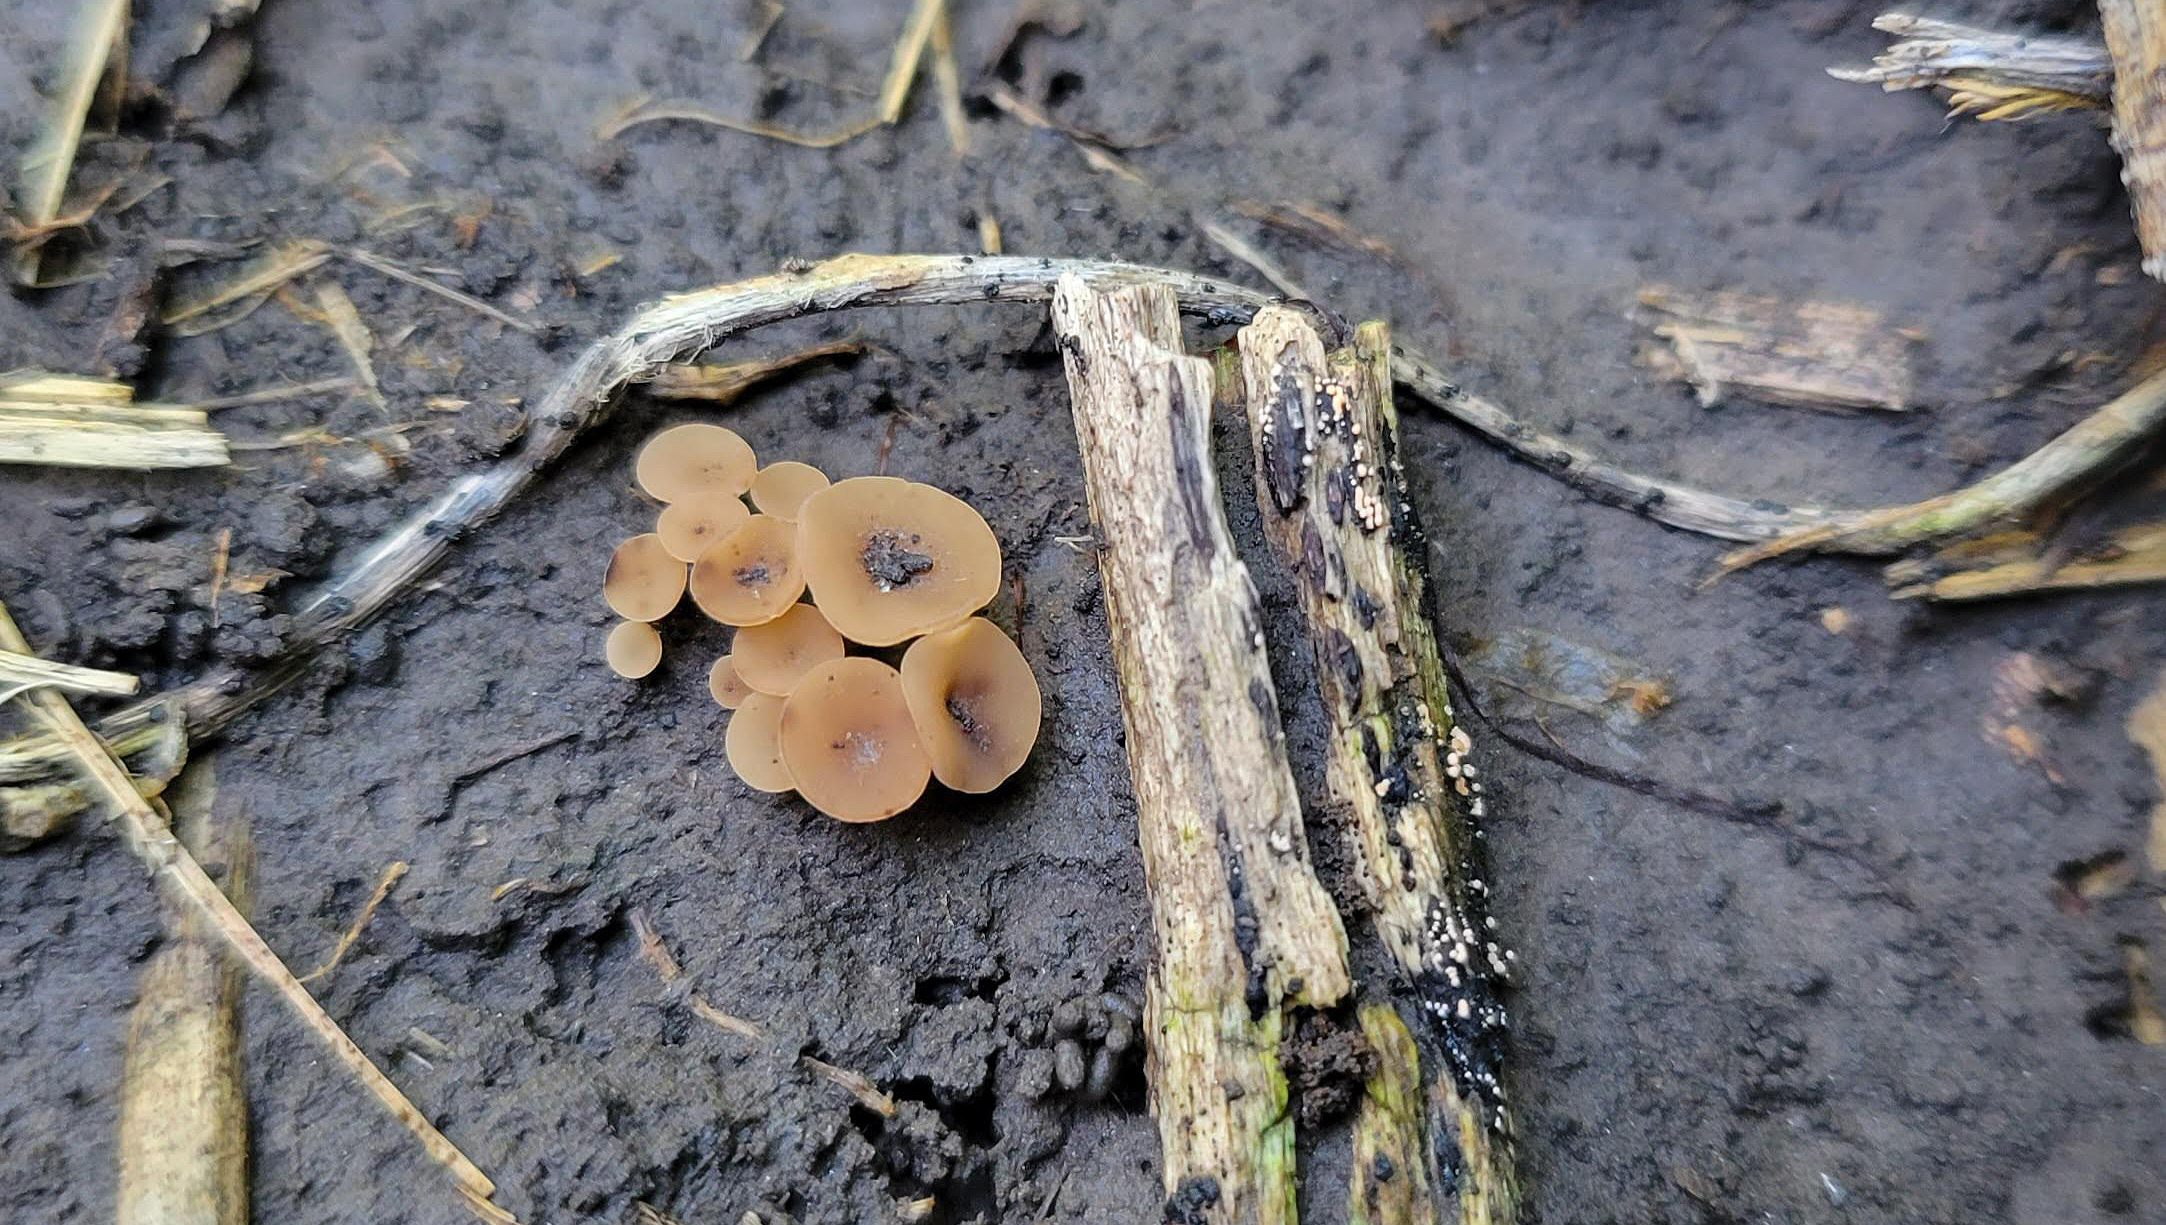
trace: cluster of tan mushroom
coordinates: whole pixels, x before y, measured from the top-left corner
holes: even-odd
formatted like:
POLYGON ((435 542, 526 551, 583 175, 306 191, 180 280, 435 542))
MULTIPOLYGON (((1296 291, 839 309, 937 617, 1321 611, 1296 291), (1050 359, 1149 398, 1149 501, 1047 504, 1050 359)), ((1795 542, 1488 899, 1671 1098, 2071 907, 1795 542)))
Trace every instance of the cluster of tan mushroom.
POLYGON ((996 625, 976 614, 992 601, 1001 580, 1000 546, 983 518, 966 503, 932 486, 878 475, 831 482, 818 468, 788 460, 759 467, 753 448, 731 429, 690 423, 663 430, 642 447, 634 472, 640 489, 664 504, 654 532, 633 537, 617 547, 604 578, 604 600, 623 619, 609 632, 605 657, 625 678, 644 678, 661 662, 662 641, 654 625, 688 594, 701 613, 735 629, 732 647, 709 671, 709 692, 731 714, 724 745, 733 771, 756 790, 797 793, 826 815, 852 823, 887 819, 914 804, 934 777, 956 792, 989 792, 1020 768, 1034 745, 1041 718, 1041 691, 1021 651, 996 625), (902 648, 898 667, 868 654, 848 655, 849 645, 873 649, 902 648))

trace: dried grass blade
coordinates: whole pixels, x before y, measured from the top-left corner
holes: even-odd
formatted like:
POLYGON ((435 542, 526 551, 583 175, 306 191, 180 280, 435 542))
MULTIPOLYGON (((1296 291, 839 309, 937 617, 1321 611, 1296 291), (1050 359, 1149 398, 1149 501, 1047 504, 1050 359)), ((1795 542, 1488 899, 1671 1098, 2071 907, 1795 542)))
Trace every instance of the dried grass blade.
MULTIPOLYGON (((33 232, 49 225, 59 216, 77 152, 93 101, 125 36, 130 0, 88 0, 80 13, 78 25, 66 56, 62 82, 43 132, 24 157, 20 168, 22 223, 33 232)), ((38 249, 17 252, 11 273, 18 284, 36 284, 41 261, 38 249)))

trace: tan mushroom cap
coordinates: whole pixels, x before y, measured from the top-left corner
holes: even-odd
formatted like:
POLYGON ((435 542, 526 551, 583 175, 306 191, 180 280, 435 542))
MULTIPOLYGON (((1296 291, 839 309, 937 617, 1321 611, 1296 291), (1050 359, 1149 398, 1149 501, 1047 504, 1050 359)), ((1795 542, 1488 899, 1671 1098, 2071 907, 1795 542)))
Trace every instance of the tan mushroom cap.
POLYGON ((746 684, 738 674, 733 656, 725 653, 711 666, 708 677, 709 693, 719 706, 726 710, 738 710, 747 697, 756 692, 746 684))
POLYGON ((957 792, 989 793, 1015 773, 1028 757, 1040 729, 1042 702, 1039 686, 1021 651, 997 626, 983 618, 972 618, 959 626, 922 637, 910 645, 902 659, 900 673, 904 695, 937 779, 957 792))
POLYGON ((662 643, 658 632, 648 622, 627 620, 618 623, 610 632, 605 643, 605 657, 610 668, 619 675, 628 679, 640 679, 651 673, 659 664, 662 654, 662 643))
POLYGON ((758 469, 754 449, 732 430, 708 423, 691 423, 665 429, 648 440, 635 460, 635 480, 643 491, 668 504, 702 492, 744 493, 758 469))
POLYGON ((770 516, 756 514, 701 555, 690 570, 689 588, 693 601, 707 616, 723 624, 742 627, 761 624, 779 617, 794 605, 806 587, 797 556, 795 526, 770 516))
POLYGON ((823 813, 846 822, 877 822, 897 814, 915 802, 927 787, 931 767, 904 699, 900 675, 886 664, 865 657, 848 657, 819 665, 806 674, 783 704, 780 755, 801 796, 823 813))
POLYGON ((796 461, 779 461, 761 468, 750 485, 750 497, 761 512, 790 521, 796 521, 802 503, 813 494, 829 487, 831 483, 827 475, 814 466, 796 461))
POLYGON ((779 731, 784 709, 784 699, 766 694, 754 693, 749 695, 731 717, 725 735, 726 756, 733 770, 750 786, 757 790, 774 793, 792 790, 792 776, 784 765, 779 746, 779 731))
POLYGON ((638 534, 619 545, 612 555, 603 580, 603 595, 610 609, 630 621, 657 621, 674 609, 686 590, 687 572, 685 563, 671 555, 658 534, 638 534))
POLYGON ((884 646, 951 625, 991 602, 1001 579, 1000 545, 983 518, 966 503, 932 486, 886 477, 859 477, 842 481, 809 497, 800 508, 798 526, 799 555, 813 599, 844 638, 871 646, 884 646))
POLYGON ((798 603, 774 620, 737 631, 731 653, 737 675, 748 688, 767 694, 787 696, 807 671, 820 664, 844 657, 844 641, 814 605, 798 603))
POLYGON ((693 494, 665 506, 658 517, 656 532, 671 555, 687 563, 695 561, 709 547, 744 523, 751 514, 739 496, 716 491, 693 494))

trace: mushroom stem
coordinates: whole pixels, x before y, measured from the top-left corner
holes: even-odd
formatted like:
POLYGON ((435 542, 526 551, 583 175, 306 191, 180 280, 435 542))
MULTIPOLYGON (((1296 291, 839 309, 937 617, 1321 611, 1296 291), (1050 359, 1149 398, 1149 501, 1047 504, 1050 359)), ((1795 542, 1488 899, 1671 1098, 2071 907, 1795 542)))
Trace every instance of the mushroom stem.
POLYGON ((1219 498, 1207 433, 1213 375, 1209 362, 1182 355, 1175 295, 1161 285, 1096 291, 1078 277, 1063 277, 1055 292, 1052 317, 1067 371, 1092 516, 1107 545, 1098 554, 1123 708, 1141 848, 1159 955, 1148 983, 1146 1018, 1154 1112, 1160 1123, 1163 1185, 1190 1221, 1284 1225, 1295 1220, 1294 1129, 1278 1048, 1286 1008, 1330 1008, 1350 991, 1345 938, 1337 911, 1313 872, 1266 657, 1256 590, 1234 547, 1219 498))

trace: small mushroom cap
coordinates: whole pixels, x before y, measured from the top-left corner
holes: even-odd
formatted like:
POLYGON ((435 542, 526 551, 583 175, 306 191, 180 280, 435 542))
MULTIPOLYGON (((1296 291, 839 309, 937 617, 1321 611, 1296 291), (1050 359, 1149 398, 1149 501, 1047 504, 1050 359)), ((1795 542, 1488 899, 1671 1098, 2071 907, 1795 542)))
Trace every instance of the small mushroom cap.
POLYGON ((798 603, 774 620, 737 631, 731 653, 737 675, 748 688, 771 695, 787 696, 807 671, 819 664, 844 657, 844 641, 814 605, 798 603))
POLYGON ((927 786, 931 768, 903 697, 901 677, 886 664, 864 657, 847 657, 819 665, 806 674, 782 705, 781 757, 801 796, 823 813, 846 822, 879 822, 914 804, 927 786))
POLYGON ((801 563, 815 602, 845 639, 873 646, 886 646, 951 625, 992 601, 1002 575, 999 544, 982 516, 964 502, 932 486, 886 477, 862 477, 844 480, 808 497, 799 510, 798 537, 801 563))
POLYGON ((750 496, 755 506, 763 513, 794 522, 805 499, 830 486, 830 479, 817 467, 796 461, 779 461, 761 468, 750 485, 750 496))
POLYGON ((711 491, 693 494, 665 506, 658 517, 656 532, 671 555, 687 563, 695 561, 709 547, 745 522, 751 513, 737 495, 711 491))
POLYGON ((778 737, 785 699, 770 695, 752 692, 732 715, 725 733, 726 756, 733 770, 750 786, 757 790, 773 793, 787 792, 793 788, 792 776, 785 766, 780 751, 778 737))
POLYGON ((660 501, 672 503, 705 491, 741 495, 749 486, 758 468, 753 448, 731 429, 706 423, 693 423, 671 427, 656 434, 643 446, 635 462, 635 480, 643 491, 660 501))
POLYGON ((605 658, 613 671, 628 679, 640 679, 651 673, 659 663, 662 655, 662 643, 658 633, 651 624, 641 621, 621 621, 610 631, 605 644, 605 658))
POLYGON ((686 590, 687 577, 686 564, 671 555, 658 534, 637 535, 624 542, 614 551, 603 580, 603 595, 610 609, 630 621, 657 621, 674 609, 686 590))
POLYGON ((983 618, 971 618, 958 626, 917 639, 905 652, 900 669, 904 695, 937 779, 957 792, 980 793, 992 791, 1020 768, 1030 753, 1040 729, 1042 702, 1039 686, 1021 651, 997 626, 983 618))
POLYGON ((798 562, 795 526, 770 516, 754 514, 745 523, 710 547, 691 567, 689 588, 693 601, 707 616, 723 624, 742 627, 761 624, 781 616, 795 604, 805 588, 805 578, 798 562))
POLYGON ((733 655, 724 654, 712 665, 708 677, 708 686, 710 694, 719 706, 726 710, 738 710, 745 699, 754 692, 739 676, 733 655))

